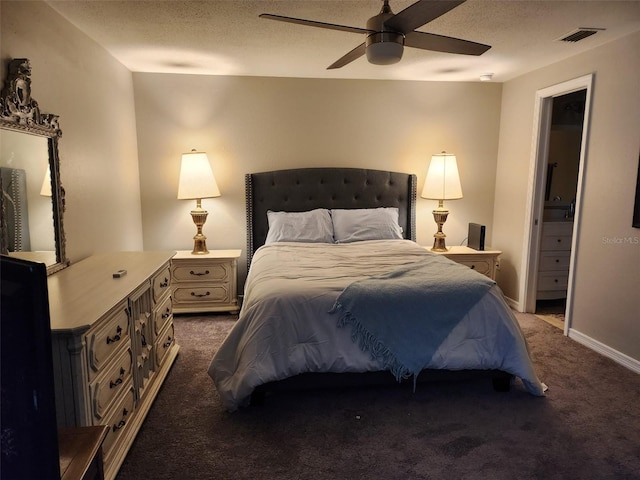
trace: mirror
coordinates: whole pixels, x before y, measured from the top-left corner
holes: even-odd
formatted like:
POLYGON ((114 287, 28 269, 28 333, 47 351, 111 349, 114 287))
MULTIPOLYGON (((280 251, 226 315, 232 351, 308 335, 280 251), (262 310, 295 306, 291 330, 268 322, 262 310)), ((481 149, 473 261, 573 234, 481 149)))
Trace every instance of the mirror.
POLYGON ((0 254, 17 257, 46 264, 49 275, 69 265, 65 250, 65 240, 63 227, 64 193, 60 180, 58 141, 61 135, 57 115, 41 113, 37 102, 31 96, 31 67, 28 59, 14 59, 9 62, 7 79, 0 94, 0 214, 0 254))

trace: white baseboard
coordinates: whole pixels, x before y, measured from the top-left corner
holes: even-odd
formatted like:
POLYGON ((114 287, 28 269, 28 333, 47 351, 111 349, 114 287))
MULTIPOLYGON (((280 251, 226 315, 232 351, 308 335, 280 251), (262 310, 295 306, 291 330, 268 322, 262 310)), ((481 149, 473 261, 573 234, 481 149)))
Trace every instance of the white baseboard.
POLYGON ((640 361, 635 359, 615 350, 608 346, 580 332, 570 328, 568 333, 568 337, 605 356, 640 375, 640 361))
POLYGON ((518 312, 523 312, 519 303, 519 302, 509 297, 505 296, 504 297, 508 305, 514 310, 518 312))

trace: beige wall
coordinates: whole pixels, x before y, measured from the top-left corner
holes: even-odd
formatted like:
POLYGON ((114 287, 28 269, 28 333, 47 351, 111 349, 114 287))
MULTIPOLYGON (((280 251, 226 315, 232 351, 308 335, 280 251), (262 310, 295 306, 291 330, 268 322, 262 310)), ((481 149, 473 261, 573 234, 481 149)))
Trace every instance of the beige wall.
MULTIPOLYGON (((242 248, 244 260, 246 245, 244 178, 245 173, 308 166, 340 166, 363 167, 415 173, 421 190, 430 156, 443 150, 455 153, 458 159, 464 198, 447 204, 452 212, 444 229, 449 244, 460 244, 467 237, 467 224, 471 221, 491 225, 501 90, 501 84, 327 80, 242 77, 222 77, 135 73, 134 83, 140 166, 145 249, 192 249, 195 229, 189 213, 196 201, 176 201, 180 154, 193 148, 208 152, 222 197, 203 200, 203 205, 210 213, 204 230, 209 248, 242 248)), ((426 245, 431 245, 436 227, 431 213, 436 201, 419 199, 417 206, 417 241, 426 245)), ((246 267, 243 259, 240 266, 242 281, 246 267)))
MULTIPOLYGON (((640 277, 640 245, 609 242, 604 239, 636 239, 640 231, 630 228, 640 135, 640 89, 638 85, 640 33, 503 84, 310 80, 133 74, 42 2, 0 2, 0 75, 5 78, 7 60, 17 57, 31 58, 33 70, 33 94, 43 111, 60 115, 63 136, 60 142, 61 174, 67 193, 66 229, 69 255, 73 262, 99 250, 188 249, 195 229, 189 215, 191 202, 175 200, 180 154, 194 147, 209 152, 223 197, 203 201, 210 214, 205 231, 213 248, 245 248, 244 177, 246 172, 302 166, 335 165, 390 169, 417 173, 420 190, 430 155, 443 149, 458 154, 465 198, 448 204, 452 213, 445 227, 451 245, 463 241, 469 220, 488 224, 491 244, 505 252, 498 281, 508 295, 517 300, 520 272, 535 90, 595 71, 593 106, 575 291, 575 329, 635 359, 640 359, 640 277)), ((435 227, 430 212, 435 202, 418 200, 418 242, 429 245, 435 227)))
POLYGON ((504 250, 499 282, 508 297, 518 300, 518 286, 522 279, 521 265, 528 176, 532 145, 534 99, 537 90, 587 74, 594 73, 590 129, 588 138, 580 222, 577 226, 579 238, 575 268, 574 315, 572 329, 636 360, 640 359, 640 230, 631 227, 640 141, 640 55, 640 34, 637 33, 594 50, 505 83, 503 91, 493 230, 495 245, 504 250))
POLYGON ((62 134, 59 144, 61 164, 61 179, 66 191, 66 210, 64 221, 67 243, 67 254, 73 263, 97 251, 142 250, 142 234, 135 116, 131 73, 103 49, 74 27, 43 2, 16 2, 3 0, 0 4, 1 35, 0 40, 1 76, 4 83, 7 64, 11 58, 27 58, 31 60, 32 72, 32 95, 43 112, 59 115, 62 134))

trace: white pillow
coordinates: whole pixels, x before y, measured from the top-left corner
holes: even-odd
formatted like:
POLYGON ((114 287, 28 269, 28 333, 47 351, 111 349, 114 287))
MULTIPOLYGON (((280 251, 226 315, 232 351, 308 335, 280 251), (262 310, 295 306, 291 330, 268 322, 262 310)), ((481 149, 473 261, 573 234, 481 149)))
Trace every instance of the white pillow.
POLYGON ((336 243, 347 243, 366 240, 399 239, 403 239, 402 230, 398 222, 399 215, 397 207, 382 207, 381 208, 363 209, 335 209, 331 210, 331 215, 333 226, 334 236, 336 243))
POLYGON ((275 242, 298 242, 321 243, 333 243, 333 228, 330 214, 328 209, 315 209, 315 210, 303 212, 281 212, 267 211, 269 229, 265 244, 269 244, 275 242))

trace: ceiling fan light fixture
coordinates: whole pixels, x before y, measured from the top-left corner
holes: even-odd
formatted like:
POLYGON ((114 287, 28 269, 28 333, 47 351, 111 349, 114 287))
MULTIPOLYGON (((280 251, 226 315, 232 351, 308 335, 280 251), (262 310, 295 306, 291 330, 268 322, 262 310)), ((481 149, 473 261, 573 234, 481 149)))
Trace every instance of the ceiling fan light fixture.
POLYGON ((369 62, 378 65, 388 65, 398 63, 401 59, 403 55, 404 45, 404 34, 393 32, 378 32, 368 36, 366 43, 366 55, 369 62))

